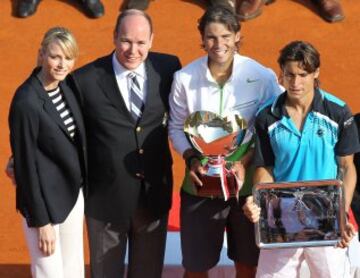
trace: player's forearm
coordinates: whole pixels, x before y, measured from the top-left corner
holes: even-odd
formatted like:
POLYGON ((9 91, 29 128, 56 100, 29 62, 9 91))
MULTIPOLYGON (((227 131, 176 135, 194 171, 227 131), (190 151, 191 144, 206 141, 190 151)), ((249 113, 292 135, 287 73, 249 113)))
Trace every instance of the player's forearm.
POLYGON ((353 195, 356 185, 356 170, 353 161, 353 155, 350 155, 345 157, 341 157, 339 160, 339 171, 341 172, 342 176, 343 186, 344 188, 345 210, 348 211, 350 207, 353 195))
POLYGON ((348 211, 350 207, 353 195, 356 185, 356 171, 354 165, 349 165, 349 166, 342 168, 344 172, 343 182, 344 186, 345 206, 345 210, 348 211))
POLYGON ((254 174, 253 183, 254 185, 259 183, 274 182, 274 178, 272 174, 272 168, 270 167, 257 167, 254 174))

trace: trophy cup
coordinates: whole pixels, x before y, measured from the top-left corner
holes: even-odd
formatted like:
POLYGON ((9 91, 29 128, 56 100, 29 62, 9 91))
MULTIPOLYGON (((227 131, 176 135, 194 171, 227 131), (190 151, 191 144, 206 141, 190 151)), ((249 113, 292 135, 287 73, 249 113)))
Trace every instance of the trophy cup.
MULTIPOLYGON (((242 182, 231 170, 233 163, 225 160, 237 150, 240 145, 251 140, 252 134, 248 131, 246 121, 238 114, 233 114, 222 117, 213 112, 205 111, 196 111, 188 116, 184 124, 184 130, 193 146, 196 149, 202 154, 204 158, 202 162, 207 174, 200 177, 204 185, 197 188, 197 195, 207 197, 222 197, 226 200, 230 197, 237 197, 238 193, 242 186, 242 182)), ((247 152, 245 150, 242 155, 247 152)))

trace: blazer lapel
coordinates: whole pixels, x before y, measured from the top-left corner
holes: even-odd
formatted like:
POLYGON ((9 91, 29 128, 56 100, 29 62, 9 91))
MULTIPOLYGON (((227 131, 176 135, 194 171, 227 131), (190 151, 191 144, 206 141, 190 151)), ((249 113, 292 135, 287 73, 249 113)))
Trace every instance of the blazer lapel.
POLYGON ((42 99, 44 109, 48 114, 57 124, 69 138, 71 138, 61 118, 60 117, 59 113, 56 109, 54 104, 51 101, 46 91, 43 87, 39 79, 33 74, 30 79, 31 84, 34 88, 40 99, 42 99))
POLYGON ((146 83, 147 89, 147 93, 146 98, 144 104, 144 108, 142 116, 142 118, 146 118, 146 114, 151 110, 150 108, 152 104, 152 101, 155 100, 160 97, 159 94, 159 90, 160 76, 155 70, 149 58, 148 58, 145 63, 146 72, 147 78, 147 85, 146 83))
MULTIPOLYGON (((62 90, 68 106, 73 116, 76 126, 76 133, 78 134, 74 135, 79 139, 81 143, 81 147, 82 157, 84 165, 84 170, 86 174, 87 168, 87 163, 86 142, 86 135, 84 123, 83 118, 81 111, 80 106, 77 100, 73 91, 69 88, 65 82, 62 82, 60 85, 62 90)), ((85 194, 88 194, 86 193, 87 188, 85 186, 85 194)), ((70 135, 68 137, 72 139, 70 135)), ((67 134, 69 134, 68 131, 67 134)), ((85 178, 86 180, 86 175, 85 178)))
POLYGON ((100 86, 105 94, 110 100, 113 105, 124 115, 128 115, 130 121, 134 122, 134 120, 127 108, 118 86, 112 64, 112 54, 107 57, 104 63, 104 66, 99 68, 98 81, 99 86, 100 86))
MULTIPOLYGON (((80 111, 80 108, 74 94, 64 82, 61 82, 60 86, 64 95, 66 102, 66 103, 70 110, 73 116, 76 126, 77 130, 80 134, 81 139, 82 143, 85 137, 85 128, 83 124, 83 120, 82 115, 80 111)), ((67 134, 69 135, 68 131, 67 134)))

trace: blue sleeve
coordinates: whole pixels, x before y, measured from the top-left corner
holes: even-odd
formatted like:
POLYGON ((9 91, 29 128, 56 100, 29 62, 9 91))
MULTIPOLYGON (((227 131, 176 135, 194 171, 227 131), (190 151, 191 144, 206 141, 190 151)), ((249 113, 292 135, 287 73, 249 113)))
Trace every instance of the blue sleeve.
POLYGON ((339 132, 338 141, 335 147, 335 152, 337 156, 344 156, 354 154, 360 151, 359 135, 355 121, 353 116, 348 106, 344 106, 343 108, 341 121, 339 125, 339 132))

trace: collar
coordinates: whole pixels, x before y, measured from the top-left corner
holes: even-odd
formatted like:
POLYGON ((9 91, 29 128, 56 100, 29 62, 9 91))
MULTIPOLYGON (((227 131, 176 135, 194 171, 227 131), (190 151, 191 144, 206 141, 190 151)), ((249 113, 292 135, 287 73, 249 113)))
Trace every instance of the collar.
POLYGON ((130 72, 134 72, 136 75, 140 77, 144 80, 146 80, 145 62, 144 64, 144 62, 139 65, 135 70, 131 70, 131 71, 127 69, 119 63, 118 59, 116 57, 116 53, 115 51, 112 55, 112 63, 115 74, 117 76, 121 78, 126 78, 130 72))
MULTIPOLYGON (((287 91, 285 91, 285 92, 281 94, 276 98, 271 107, 271 112, 274 116, 278 118, 282 118, 284 116, 289 117, 287 112, 285 108, 285 102, 287 95, 287 91)), ((310 111, 321 111, 323 107, 324 95, 324 91, 320 89, 316 88, 314 94, 314 98, 313 98, 310 111)))
MULTIPOLYGON (((36 67, 32 72, 28 80, 29 80, 32 86, 34 87, 37 94, 40 98, 46 101, 50 100, 49 99, 47 95, 47 93, 43 85, 38 77, 38 73, 40 72, 41 68, 42 67, 36 67)), ((63 81, 62 83, 60 80, 59 85, 60 86, 62 86, 63 81)))
POLYGON ((31 74, 31 76, 38 76, 36 75, 40 72, 41 68, 39 65, 38 67, 34 68, 31 74))
POLYGON ((38 75, 40 73, 41 69, 40 65, 39 67, 37 67, 34 69, 33 70, 31 74, 31 77, 35 79, 37 83, 38 82, 42 88, 43 86, 38 75))
MULTIPOLYGON (((203 61, 203 67, 206 69, 202 72, 206 72, 205 76, 208 81, 212 83, 218 84, 211 74, 208 64, 209 56, 207 55, 203 61)), ((229 78, 226 82, 226 83, 232 81, 236 66, 239 64, 240 60, 240 55, 236 52, 235 52, 233 57, 232 70, 231 74, 229 78)))

